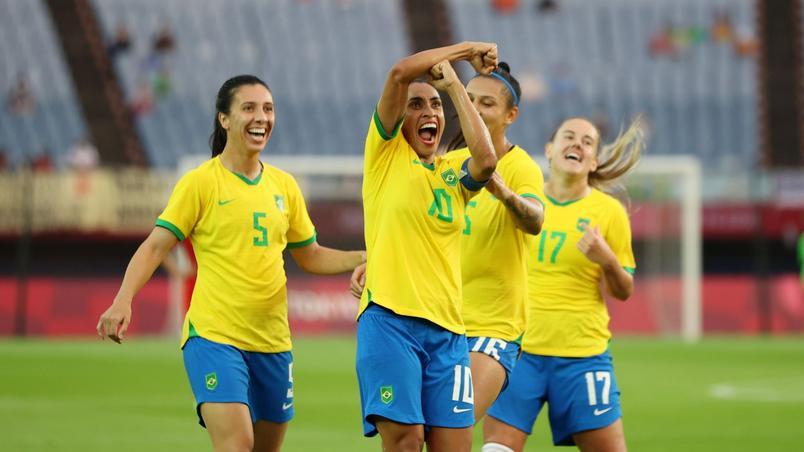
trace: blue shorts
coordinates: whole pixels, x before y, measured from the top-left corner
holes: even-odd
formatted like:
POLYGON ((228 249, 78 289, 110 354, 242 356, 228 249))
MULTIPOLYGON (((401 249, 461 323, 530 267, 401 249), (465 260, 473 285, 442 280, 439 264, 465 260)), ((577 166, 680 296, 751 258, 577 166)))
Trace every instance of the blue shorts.
POLYGON ((468 347, 470 352, 477 352, 485 354, 497 360, 505 370, 507 375, 510 375, 517 361, 520 351, 520 345, 515 342, 509 342, 502 339, 478 336, 476 337, 467 337, 468 347))
POLYGON ((378 433, 374 424, 377 416, 402 424, 422 424, 427 428, 435 427, 466 428, 474 424, 474 408, 470 364, 465 336, 456 334, 424 319, 399 315, 379 305, 371 304, 360 316, 357 329, 357 349, 356 364, 362 407, 364 436, 373 436, 378 433))
POLYGON ((202 404, 207 402, 226 403, 241 403, 248 406, 253 421, 264 420, 282 424, 292 419, 294 412, 293 405, 292 352, 264 353, 243 351, 233 346, 214 342, 200 337, 193 337, 188 340, 183 348, 184 365, 195 397, 199 424, 205 426, 200 409, 202 404))
POLYGON ((584 431, 606 427, 621 418, 620 394, 615 380, 611 356, 608 351, 598 355, 585 358, 564 358, 523 353, 514 371, 509 378, 509 384, 488 411, 488 415, 529 434, 544 403, 548 402, 550 423, 554 445, 574 445, 573 434, 584 431))

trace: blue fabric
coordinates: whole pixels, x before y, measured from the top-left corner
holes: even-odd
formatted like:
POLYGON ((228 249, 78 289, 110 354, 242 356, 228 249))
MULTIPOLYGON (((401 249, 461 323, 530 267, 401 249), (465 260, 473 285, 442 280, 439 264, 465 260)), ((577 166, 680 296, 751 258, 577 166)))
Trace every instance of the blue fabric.
POLYGON ((469 352, 477 352, 485 354, 497 360, 509 376, 513 370, 520 353, 520 347, 518 343, 514 342, 510 342, 497 338, 481 337, 467 337, 468 346, 469 352))
POLYGON ((477 191, 483 188, 488 182, 488 180, 484 181, 478 181, 474 180, 470 173, 468 168, 468 164, 471 158, 464 160, 461 168, 462 178, 461 176, 460 181, 464 187, 471 191, 477 191))
POLYGON ((263 420, 279 423, 288 422, 294 416, 293 399, 293 384, 291 375, 292 361, 292 352, 272 353, 263 353, 243 351, 233 346, 217 343, 197 336, 189 339, 183 349, 184 364, 195 399, 200 425, 206 426, 200 414, 201 404, 209 402, 226 403, 243 403, 249 407, 252 421, 263 420))
POLYGON ((464 428, 472 426, 474 422, 474 409, 469 356, 465 336, 452 333, 424 319, 399 315, 376 304, 371 304, 359 317, 357 332, 357 351, 356 364, 361 400, 364 436, 373 436, 378 434, 374 423, 377 416, 399 423, 408 424, 422 424, 427 428, 435 427, 464 428))
POLYGON ((603 428, 613 423, 621 417, 620 393, 615 380, 611 355, 607 352, 587 358, 566 358, 536 355, 524 353, 509 378, 509 384, 488 411, 488 415, 529 434, 544 403, 548 402, 550 423, 554 445, 574 445, 573 434, 588 430, 603 428))

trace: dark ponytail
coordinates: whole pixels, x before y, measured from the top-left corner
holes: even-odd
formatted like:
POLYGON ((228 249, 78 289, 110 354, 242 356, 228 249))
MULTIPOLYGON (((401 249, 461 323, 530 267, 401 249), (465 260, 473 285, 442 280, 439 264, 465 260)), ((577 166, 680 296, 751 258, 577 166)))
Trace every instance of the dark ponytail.
POLYGON ((213 121, 213 131, 209 138, 209 142, 213 158, 220 154, 223 150, 227 141, 227 132, 220 124, 217 114, 222 113, 228 115, 230 112, 231 102, 238 87, 245 85, 253 85, 258 84, 264 86, 270 93, 270 89, 266 83, 257 77, 252 75, 238 75, 225 81, 218 91, 215 104, 216 108, 216 112, 213 121))

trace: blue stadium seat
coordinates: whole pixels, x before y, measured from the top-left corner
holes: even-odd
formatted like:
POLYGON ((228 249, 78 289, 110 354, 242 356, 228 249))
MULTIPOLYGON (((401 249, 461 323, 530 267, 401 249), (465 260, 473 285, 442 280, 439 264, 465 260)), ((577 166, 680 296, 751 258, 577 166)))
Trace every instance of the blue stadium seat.
POLYGON ((0 67, 0 86, 3 103, 0 115, 0 146, 9 153, 9 161, 12 167, 21 165, 46 149, 57 163, 64 161, 65 152, 86 133, 87 127, 80 113, 80 108, 64 57, 45 5, 39 0, 22 1, 14 0, 0 0, 0 53, 3 63, 0 67), (36 104, 34 111, 28 115, 17 115, 7 110, 7 95, 20 75, 25 78, 36 104))
POLYGON ((133 97, 137 81, 149 75, 143 64, 149 55, 152 37, 164 23, 169 23, 175 36, 176 50, 165 60, 171 74, 172 89, 151 114, 140 117, 137 125, 152 165, 173 168, 184 153, 209 153, 207 142, 214 116, 214 98, 221 82, 234 75, 250 72, 265 80, 273 91, 277 108, 277 123, 267 154, 360 154, 372 108, 380 94, 387 71, 396 60, 409 53, 402 13, 397 1, 354 0, 350 2, 278 0, 268 2, 257 0, 234 0, 227 2, 208 0, 141 0, 134 2, 115 0, 92 0, 105 33, 110 38, 119 22, 127 24, 133 41, 133 50, 116 59, 115 67, 129 100, 133 97))

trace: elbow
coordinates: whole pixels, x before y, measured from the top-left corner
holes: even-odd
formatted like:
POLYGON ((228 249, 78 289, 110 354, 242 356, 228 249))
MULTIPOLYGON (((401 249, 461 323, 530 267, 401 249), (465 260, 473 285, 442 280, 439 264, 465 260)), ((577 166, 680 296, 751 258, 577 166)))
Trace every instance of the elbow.
POLYGON ((480 176, 481 180, 487 180, 491 178, 494 173, 496 169, 497 162, 497 158, 493 148, 490 148, 481 158, 477 159, 477 163, 480 176))
POLYGON ((391 81, 396 84, 402 84, 407 83, 410 81, 406 75, 404 60, 396 63, 391 69, 388 74, 387 78, 391 81))
POLYGON ((629 286, 616 291, 612 291, 611 295, 619 301, 624 302, 628 300, 632 294, 633 290, 633 286, 629 286))
POLYGON ((526 226, 526 228, 525 232, 531 235, 537 235, 541 233, 542 227, 542 222, 540 221, 531 221, 526 226))

